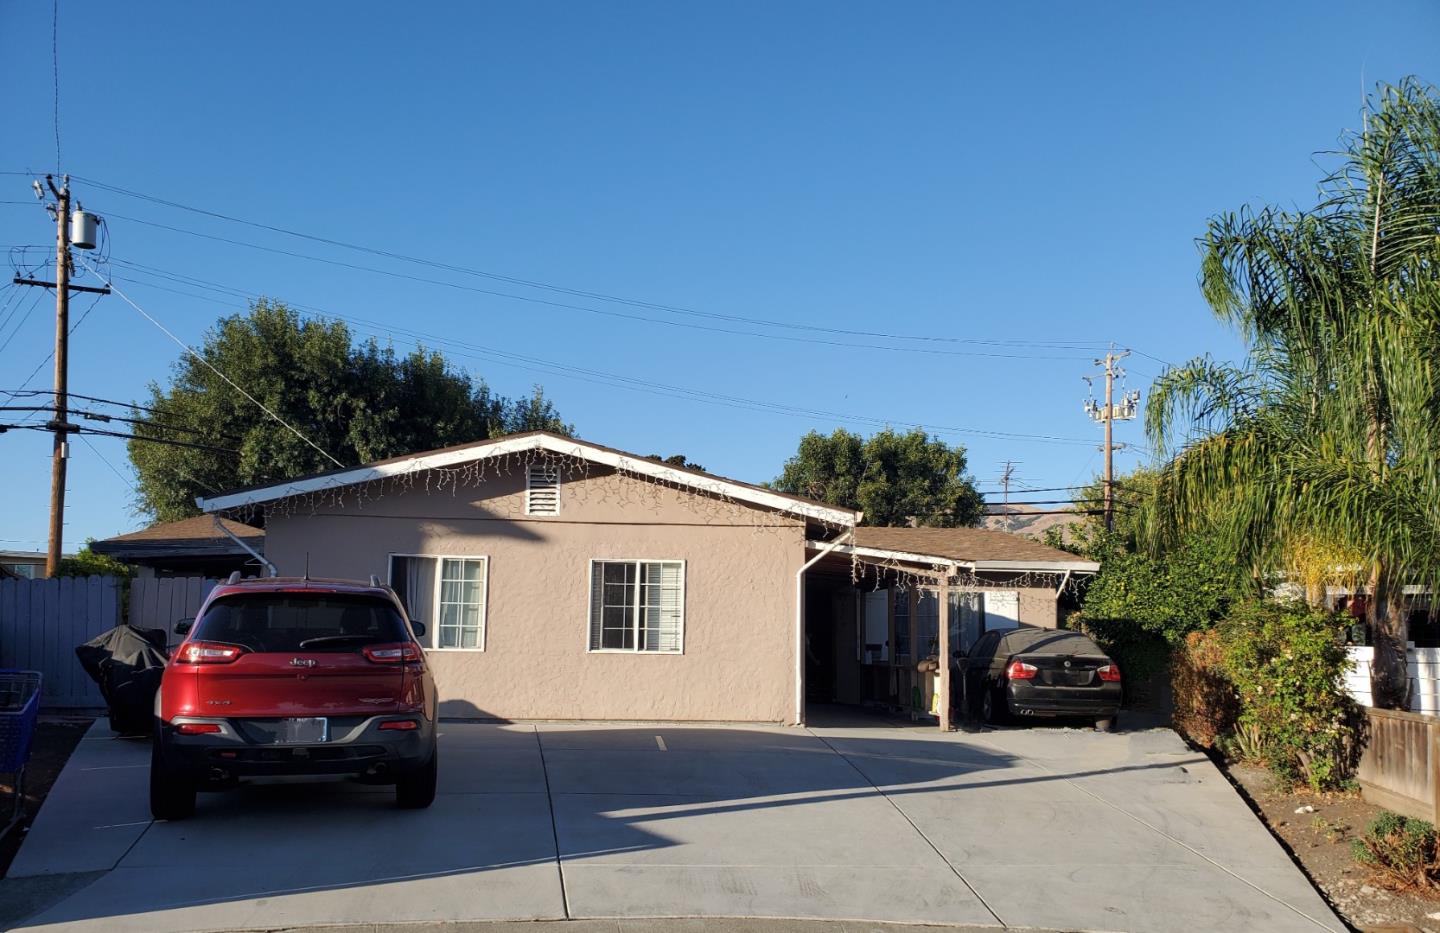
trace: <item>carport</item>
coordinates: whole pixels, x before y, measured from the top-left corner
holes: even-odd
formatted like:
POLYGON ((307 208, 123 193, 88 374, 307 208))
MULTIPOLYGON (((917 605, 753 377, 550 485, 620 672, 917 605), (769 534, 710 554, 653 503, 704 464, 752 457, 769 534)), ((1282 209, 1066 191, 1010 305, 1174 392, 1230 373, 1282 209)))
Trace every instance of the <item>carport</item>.
POLYGON ((983 632, 1025 625, 1054 629, 1079 580, 1098 571, 1098 564, 1012 534, 975 528, 861 528, 828 541, 811 541, 803 585, 803 694, 806 704, 838 704, 878 708, 934 720, 941 730, 951 730, 953 714, 949 702, 949 666, 938 661, 966 650, 983 632))

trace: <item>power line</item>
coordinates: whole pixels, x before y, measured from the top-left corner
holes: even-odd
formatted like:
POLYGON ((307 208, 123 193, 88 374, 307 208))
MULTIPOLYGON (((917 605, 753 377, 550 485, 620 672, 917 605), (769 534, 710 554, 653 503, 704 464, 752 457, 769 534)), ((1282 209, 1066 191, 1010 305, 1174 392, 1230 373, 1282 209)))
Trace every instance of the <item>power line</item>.
MULTIPOLYGON (((87 427, 76 426, 65 431, 66 434, 87 434, 97 436, 104 436, 179 447, 204 450, 213 452, 239 455, 238 450, 193 442, 125 433, 87 427)), ((53 429, 47 425, 16 423, 0 424, 0 433, 10 430, 28 430, 49 432, 53 429)))
MULTIPOLYGON (((326 245, 456 273, 579 297, 665 312, 767 327, 871 338, 933 342, 1011 346, 1040 346, 1069 349, 1100 346, 1105 342, 1090 339, 1039 341, 1021 338, 1002 340, 877 332, 782 321, 703 311, 667 304, 624 297, 446 263, 320 236, 188 205, 77 175, 73 177, 102 190, 180 210, 326 245)), ((133 218, 121 217, 129 220, 202 236, 208 235, 133 218)), ((261 249, 273 249, 217 237, 212 238, 261 249)), ((301 257, 326 261, 318 257, 301 257)))
MULTIPOLYGON (((1069 361, 1087 359, 1088 355, 1051 355, 1028 353, 1007 353, 849 343, 837 340, 746 331, 686 321, 663 320, 632 313, 604 309, 484 288, 388 270, 223 237, 118 214, 111 211, 107 216, 206 239, 367 273, 536 305, 652 324, 785 342, 887 352, 983 358, 1069 361)), ((1083 350, 1088 348, 1037 344, 1037 348, 1083 350)), ((999 343, 1002 348, 1022 349, 1025 345, 999 343)), ((119 265, 135 265, 119 260, 111 260, 119 265)), ((856 336, 863 336, 864 332, 844 332, 856 336)), ((891 339, 925 339, 906 337, 892 337, 891 339)))
MULTIPOLYGON (((53 348, 46 356, 31 372, 22 383, 20 389, 12 391, 3 389, 12 401, 20 395, 34 378, 54 357, 53 348)), ((90 306, 83 312, 77 321, 70 326, 68 334, 72 335, 95 308, 102 296, 97 295, 90 306)), ((54 390, 44 390, 49 394, 54 394, 54 390)))
MULTIPOLYGON (((154 414, 167 415, 168 413, 157 409, 130 402, 115 400, 69 392, 67 393, 70 398, 75 398, 100 404, 106 404, 121 407, 130 408, 154 414)), ((0 391, 9 394, 30 396, 42 394, 54 394, 54 390, 43 389, 23 390, 8 390, 0 389, 0 391)))
MULTIPOLYGON (((67 414, 74 414, 89 420, 104 422, 119 422, 161 430, 169 430, 209 437, 211 432, 202 429, 145 419, 139 419, 73 408, 66 408, 67 414)), ((54 412, 54 406, 0 406, 1 411, 54 412)), ((224 439, 239 442, 244 439, 230 435, 214 434, 224 439)))
MULTIPOLYGON (((113 282, 106 281, 106 285, 110 288, 143 317, 164 333, 174 342, 208 368, 233 388, 300 439, 342 469, 344 464, 327 452, 237 384, 196 351, 166 328, 161 323, 146 312, 113 282)), ((79 262, 104 281, 104 277, 80 257, 79 262)))
POLYGON ((19 319, 11 333, 0 345, 0 352, 4 351, 21 331, 39 303, 40 298, 50 290, 36 291, 28 308, 19 319))
MULTIPOLYGON (((677 393, 691 400, 730 407, 810 418, 818 417, 831 418, 847 422, 922 428, 939 433, 964 434, 1020 440, 1068 444, 1089 445, 1092 441, 1085 439, 925 424, 793 406, 638 379, 634 377, 583 368, 470 343, 450 337, 405 329, 308 306, 294 304, 299 307, 367 329, 372 336, 408 336, 420 347, 426 341, 449 348, 452 355, 477 359, 551 375, 673 398, 677 393), (455 351, 456 346, 480 356, 455 351)), ((223 305, 226 303, 145 282, 134 282, 143 287, 155 288, 223 305)))
POLYGON ((132 493, 138 494, 138 490, 132 479, 123 475, 117 467, 96 447, 95 447, 85 435, 81 434, 78 437, 118 478, 132 489, 132 493))

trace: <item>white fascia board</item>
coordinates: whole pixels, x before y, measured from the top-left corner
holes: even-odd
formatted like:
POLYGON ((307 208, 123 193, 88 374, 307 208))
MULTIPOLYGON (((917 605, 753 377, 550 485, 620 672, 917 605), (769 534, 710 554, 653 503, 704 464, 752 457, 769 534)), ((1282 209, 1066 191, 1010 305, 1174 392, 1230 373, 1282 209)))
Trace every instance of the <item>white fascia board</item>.
MULTIPOLYGON (((953 569, 957 567, 956 561, 939 556, 853 545, 839 545, 833 548, 833 552, 884 560, 900 561, 953 569)), ((807 542, 807 547, 817 550, 827 546, 827 542, 811 540, 807 542)))
POLYGON ((1070 573, 1097 573, 1101 566, 1097 562, 1080 560, 1068 561, 1022 560, 978 560, 971 562, 971 569, 976 572, 993 571, 1018 571, 1070 573))
POLYGON ((211 498, 200 497, 195 500, 203 512, 216 512, 296 496, 322 492, 344 486, 386 479, 426 470, 446 468, 470 462, 534 450, 541 450, 582 459, 627 472, 807 518, 853 528, 859 517, 853 512, 799 502, 785 496, 716 478, 698 476, 646 458, 630 456, 570 439, 541 435, 500 441, 482 446, 420 455, 390 463, 361 467, 325 476, 299 480, 211 498))

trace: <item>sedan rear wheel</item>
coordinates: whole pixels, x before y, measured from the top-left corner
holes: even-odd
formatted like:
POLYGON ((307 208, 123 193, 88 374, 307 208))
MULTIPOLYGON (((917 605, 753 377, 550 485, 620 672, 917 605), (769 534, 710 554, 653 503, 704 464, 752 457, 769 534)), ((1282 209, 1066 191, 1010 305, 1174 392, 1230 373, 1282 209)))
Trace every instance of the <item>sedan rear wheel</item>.
POLYGON ((158 734, 153 741, 149 786, 150 808, 154 819, 171 821, 185 819, 193 816, 195 810, 197 789, 195 782, 167 765, 164 760, 162 742, 158 734))
POLYGON ((403 809, 419 809, 428 808, 435 798, 438 778, 438 748, 432 748, 428 762, 415 771, 400 776, 396 783, 396 805, 403 809))
POLYGON ((1006 719, 1005 700, 998 687, 989 687, 982 690, 981 705, 981 719, 988 725, 1001 725, 1006 719))

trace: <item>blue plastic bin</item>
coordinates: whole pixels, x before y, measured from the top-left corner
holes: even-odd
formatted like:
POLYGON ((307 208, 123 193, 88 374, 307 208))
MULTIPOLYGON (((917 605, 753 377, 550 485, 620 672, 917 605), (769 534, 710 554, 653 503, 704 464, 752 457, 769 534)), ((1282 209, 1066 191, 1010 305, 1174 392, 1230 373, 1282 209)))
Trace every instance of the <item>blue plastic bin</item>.
POLYGON ((37 671, 0 670, 0 773, 17 773, 23 770, 29 758, 36 727, 41 690, 42 675, 37 671))

